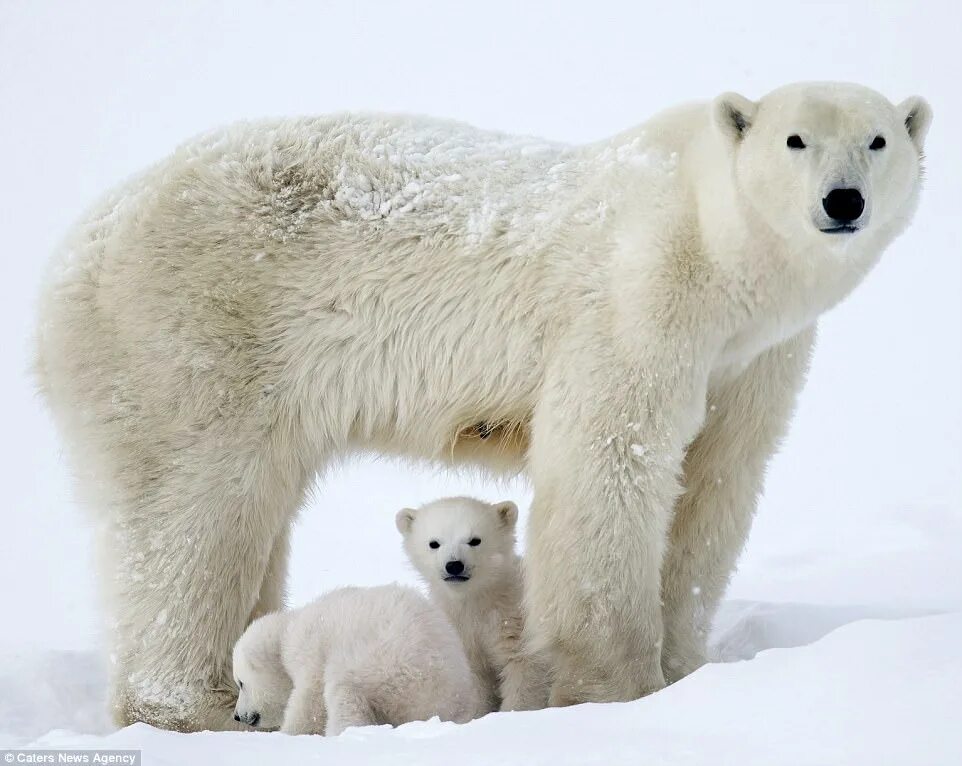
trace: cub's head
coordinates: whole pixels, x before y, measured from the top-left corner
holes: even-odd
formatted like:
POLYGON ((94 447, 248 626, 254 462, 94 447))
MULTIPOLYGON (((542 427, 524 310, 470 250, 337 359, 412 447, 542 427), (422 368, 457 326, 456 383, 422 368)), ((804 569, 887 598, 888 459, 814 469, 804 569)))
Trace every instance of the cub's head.
POLYGON ((725 93, 713 102, 712 115, 715 126, 733 149, 734 171, 738 194, 769 227, 788 240, 833 245, 852 242, 878 234, 887 239, 901 232, 914 212, 921 181, 923 144, 931 119, 931 109, 922 97, 910 97, 896 106, 876 92, 861 86, 837 83, 801 83, 780 88, 755 103, 735 93, 725 93))
POLYGON ((405 550, 413 565, 432 587, 448 589, 451 593, 461 595, 482 589, 503 575, 513 558, 518 510, 512 501, 489 504, 466 496, 438 500, 416 509, 405 508, 396 515, 396 524, 404 539, 405 550))
POLYGON ((261 729, 275 729, 281 725, 285 708, 292 689, 292 683, 281 662, 281 644, 286 622, 284 614, 280 612, 266 615, 253 622, 237 642, 233 651, 233 675, 239 691, 233 720, 261 729))

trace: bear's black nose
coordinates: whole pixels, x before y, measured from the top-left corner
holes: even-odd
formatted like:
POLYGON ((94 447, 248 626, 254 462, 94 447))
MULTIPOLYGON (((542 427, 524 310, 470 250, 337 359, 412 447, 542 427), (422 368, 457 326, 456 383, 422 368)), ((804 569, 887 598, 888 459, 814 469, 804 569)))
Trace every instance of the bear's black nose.
POLYGON ((460 575, 464 570, 464 564, 459 560, 454 560, 446 563, 445 568, 447 573, 451 575, 460 575))
POLYGON ((865 202, 859 190, 854 188, 835 188, 823 200, 823 207, 825 211, 833 220, 843 223, 850 223, 858 219, 864 210, 865 202))
POLYGON ((235 721, 240 722, 241 719, 239 715, 235 712, 233 718, 235 721))

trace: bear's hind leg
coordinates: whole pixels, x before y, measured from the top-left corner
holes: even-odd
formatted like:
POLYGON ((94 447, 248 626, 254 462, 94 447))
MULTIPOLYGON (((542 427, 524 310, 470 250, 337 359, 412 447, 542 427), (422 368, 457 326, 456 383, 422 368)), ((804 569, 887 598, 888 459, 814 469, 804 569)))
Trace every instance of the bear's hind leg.
POLYGON ((283 522, 275 537, 258 598, 249 619, 248 624, 263 615, 283 609, 285 605, 287 565, 290 547, 290 539, 292 520, 283 522))
POLYGON ((257 610, 278 597, 277 572, 267 575, 270 567, 283 565, 287 524, 301 502, 307 478, 298 461, 281 452, 269 436, 238 445, 220 435, 207 434, 179 450, 135 495, 112 528, 112 571, 108 572, 115 663, 111 693, 116 723, 124 725, 137 721, 183 731, 231 728, 231 709, 236 699, 231 668, 231 648, 257 610), (265 586, 265 576, 276 578, 265 586))

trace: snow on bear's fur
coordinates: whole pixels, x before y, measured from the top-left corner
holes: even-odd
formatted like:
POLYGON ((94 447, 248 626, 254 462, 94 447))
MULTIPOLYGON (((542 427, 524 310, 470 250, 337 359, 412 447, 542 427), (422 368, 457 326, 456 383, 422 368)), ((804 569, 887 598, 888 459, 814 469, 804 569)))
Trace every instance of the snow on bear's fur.
POLYGON ((525 560, 526 642, 552 660, 551 704, 635 699, 685 675, 704 661, 706 631, 747 535, 767 462, 785 431, 806 371, 818 317, 850 293, 912 218, 920 191, 922 146, 932 113, 920 97, 894 104, 860 85, 817 83, 786 86, 754 102, 735 94, 671 109, 622 134, 585 146, 567 146, 423 118, 356 114, 240 124, 198 137, 106 197, 76 227, 55 262, 40 303, 37 374, 73 462, 81 498, 98 514, 99 556, 113 642, 112 702, 116 719, 191 730, 231 725, 230 649, 251 620, 281 605, 291 522, 317 472, 357 449, 528 473, 534 489, 525 560))
POLYGON ((540 709, 547 703, 546 670, 522 645, 523 616, 521 560, 514 550, 517 506, 509 501, 489 505, 473 498, 455 497, 438 500, 416 509, 406 508, 398 512, 396 520, 408 557, 428 586, 432 597, 444 610, 460 634, 471 666, 485 693, 489 710, 540 709))
POLYGON ((463 723, 486 712, 458 635, 440 610, 411 588, 390 585, 366 588, 342 588, 330 592, 298 610, 271 613, 254 621, 239 639, 233 650, 233 676, 239 690, 234 719, 259 728, 280 728, 284 733, 337 735, 350 726, 403 723, 435 717, 463 723))

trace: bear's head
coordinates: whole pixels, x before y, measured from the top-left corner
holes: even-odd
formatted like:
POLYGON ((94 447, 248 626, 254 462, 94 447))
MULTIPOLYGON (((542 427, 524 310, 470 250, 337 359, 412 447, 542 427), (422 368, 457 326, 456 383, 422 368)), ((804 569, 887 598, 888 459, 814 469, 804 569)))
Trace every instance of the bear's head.
POLYGON ((405 550, 412 564, 432 588, 458 595, 481 591, 495 583, 506 574, 514 571, 507 568, 514 560, 515 530, 518 513, 517 505, 509 501, 490 504, 472 498, 456 497, 438 500, 416 509, 406 508, 396 514, 396 524, 403 537, 405 550))
POLYGON ((921 182, 923 145, 932 114, 924 98, 910 97, 896 106, 876 92, 861 86, 838 83, 802 83, 783 87, 754 102, 733 92, 721 95, 712 103, 712 117, 716 128, 732 151, 736 193, 769 228, 799 247, 818 245, 833 247, 871 240, 881 243, 897 235, 909 221, 915 209, 921 182))
POLYGON ((251 624, 235 645, 233 653, 233 673, 239 691, 233 720, 261 729, 276 729, 281 725, 286 705, 292 690, 292 683, 283 666, 281 658, 283 636, 286 625, 286 616, 279 612, 263 616, 251 624))

